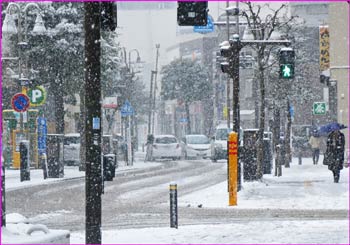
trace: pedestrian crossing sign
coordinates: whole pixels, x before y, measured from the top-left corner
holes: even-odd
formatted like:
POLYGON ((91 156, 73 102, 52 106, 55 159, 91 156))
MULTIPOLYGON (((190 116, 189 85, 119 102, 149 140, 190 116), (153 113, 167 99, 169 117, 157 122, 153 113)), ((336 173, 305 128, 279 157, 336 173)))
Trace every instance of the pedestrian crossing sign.
POLYGON ((324 102, 314 102, 313 105, 313 114, 316 115, 325 115, 326 113, 326 103, 324 102))

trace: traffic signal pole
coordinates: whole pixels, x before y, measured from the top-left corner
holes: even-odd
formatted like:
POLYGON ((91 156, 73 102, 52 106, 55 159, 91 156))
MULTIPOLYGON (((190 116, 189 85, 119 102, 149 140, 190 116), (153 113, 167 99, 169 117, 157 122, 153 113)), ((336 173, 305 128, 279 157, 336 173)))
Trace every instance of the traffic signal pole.
MULTIPOLYGON (((239 55, 240 51, 244 46, 249 45, 251 46, 256 45, 281 45, 290 46, 290 40, 251 40, 247 41, 243 40, 240 40, 239 31, 239 22, 237 17, 236 19, 237 33, 233 35, 233 38, 226 44, 221 45, 220 53, 224 57, 228 59, 227 62, 221 63, 221 68, 224 73, 228 73, 233 80, 233 103, 232 107, 233 115, 233 131, 237 132, 239 140, 240 124, 239 87, 239 55)), ((238 161, 237 188, 238 192, 241 188, 241 181, 240 160, 240 152, 239 148, 237 153, 238 157, 238 161)), ((234 13, 238 17, 239 10, 237 6, 236 9, 227 9, 227 13, 230 11, 234 13)), ((262 138, 263 134, 259 136, 262 138)), ((229 166, 228 167, 228 171, 230 171, 229 166)))
MULTIPOLYGON (((232 120, 233 122, 233 131, 237 133, 238 139, 238 143, 239 141, 240 125, 240 119, 239 98, 239 53, 240 49, 239 34, 237 34, 237 39, 234 40, 233 45, 233 51, 232 62, 233 66, 231 70, 232 70, 233 86, 233 102, 232 106, 233 116, 232 120)), ((239 158, 240 159, 239 153, 240 151, 238 149, 237 154, 238 161, 237 168, 237 173, 238 171, 237 178, 237 191, 241 191, 241 173, 240 169, 241 169, 239 158)))
POLYGON ((86 134, 86 169, 85 186, 86 198, 85 205, 86 225, 85 244, 101 244, 101 205, 102 183, 101 154, 101 107, 100 103, 101 99, 100 62, 101 51, 100 42, 100 2, 84 2, 85 18, 84 28, 86 33, 85 38, 85 90, 86 112, 86 120, 85 124, 86 134))
MULTIPOLYGON (((230 128, 231 126, 231 122, 230 117, 231 119, 230 110, 231 112, 230 101, 230 76, 227 76, 227 80, 226 95, 227 98, 225 99, 227 100, 226 105, 227 123, 227 127, 230 128)), ((231 39, 230 38, 230 33, 229 22, 230 22, 229 18, 229 14, 227 12, 226 14, 226 18, 227 36, 227 40, 231 39)), ((226 6, 228 9, 229 5, 229 1, 226 1, 226 6)), ((228 167, 228 171, 229 173, 229 169, 228 167)))

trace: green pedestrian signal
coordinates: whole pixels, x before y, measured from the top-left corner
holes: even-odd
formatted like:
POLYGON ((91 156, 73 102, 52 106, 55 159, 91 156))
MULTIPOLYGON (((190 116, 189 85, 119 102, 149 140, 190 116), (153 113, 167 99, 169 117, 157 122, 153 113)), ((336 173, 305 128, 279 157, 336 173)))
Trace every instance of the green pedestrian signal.
POLYGON ((279 72, 280 78, 286 79, 290 79, 294 77, 294 71, 295 57, 295 53, 293 49, 289 47, 284 47, 286 48, 281 48, 279 52, 279 62, 280 68, 279 72))
POLYGON ((283 78, 287 78, 287 79, 295 77, 294 76, 294 66, 291 64, 284 64, 280 65, 280 77, 283 78))

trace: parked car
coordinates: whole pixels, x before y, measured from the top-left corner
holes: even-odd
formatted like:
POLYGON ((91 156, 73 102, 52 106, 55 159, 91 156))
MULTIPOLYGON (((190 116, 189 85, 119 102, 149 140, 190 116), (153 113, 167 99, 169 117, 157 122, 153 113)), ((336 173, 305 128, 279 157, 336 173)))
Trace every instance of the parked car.
POLYGON ((117 160, 120 161, 124 161, 126 157, 125 158, 126 150, 126 142, 123 136, 122 136, 118 134, 114 136, 113 141, 113 146, 114 152, 117 156, 117 160))
POLYGON ((64 164, 69 166, 74 165, 79 165, 80 161, 80 145, 81 147, 80 138, 80 134, 78 133, 71 133, 64 135, 64 145, 63 158, 64 164))
MULTIPOLYGON (((232 123, 229 129, 226 124, 220 124, 216 127, 215 131, 215 135, 212 137, 211 144, 210 149, 211 147, 211 158, 213 162, 215 162, 220 159, 227 159, 227 145, 228 135, 232 130, 233 126, 232 123)), ((240 132, 240 143, 242 146, 243 140, 243 131, 241 127, 240 132)))
POLYGON ((154 137, 154 141, 152 147, 152 157, 153 159, 160 158, 171 158, 175 160, 181 158, 181 149, 180 144, 176 137, 172 135, 155 135, 154 137))
POLYGON ((192 135, 187 135, 183 138, 181 143, 182 147, 182 155, 183 155, 185 159, 190 158, 195 158, 199 157, 208 158, 211 156, 210 142, 209 138, 205 135, 198 134, 194 134, 192 135))

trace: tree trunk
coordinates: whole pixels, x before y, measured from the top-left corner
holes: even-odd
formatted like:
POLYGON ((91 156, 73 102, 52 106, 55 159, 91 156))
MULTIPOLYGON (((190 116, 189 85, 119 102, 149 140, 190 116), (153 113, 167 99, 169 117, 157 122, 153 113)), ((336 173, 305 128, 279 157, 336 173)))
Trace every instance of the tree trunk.
MULTIPOLYGON (((79 156, 80 154, 80 159, 79 170, 81 171, 85 171, 86 167, 85 165, 86 159, 86 144, 85 125, 86 116, 85 105, 85 90, 83 89, 81 89, 80 94, 80 115, 79 126, 80 140, 81 144, 80 151, 79 156)), ((81 87, 84 88, 84 86, 81 87)))
POLYGON ((191 124, 190 115, 189 106, 188 102, 185 102, 185 106, 187 121, 187 134, 191 134, 191 124))
POLYGON ((291 157, 291 144, 290 140, 291 132, 291 125, 292 125, 290 109, 290 103, 288 99, 287 104, 287 125, 285 139, 286 154, 285 161, 285 167, 288 168, 290 167, 291 157))
POLYGON ((274 119, 273 136, 273 146, 275 151, 276 151, 276 147, 279 143, 280 135, 280 111, 278 107, 276 106, 275 105, 274 112, 274 119))
POLYGON ((52 89, 52 91, 56 91, 54 93, 55 100, 54 98, 55 104, 55 124, 56 134, 64 134, 64 110, 63 91, 63 82, 59 76, 59 74, 56 78, 56 81, 52 84, 54 85, 52 89))
POLYGON ((263 174, 263 142, 265 118, 265 86, 264 73, 264 69, 261 63, 262 60, 264 56, 264 49, 260 49, 258 55, 258 59, 259 73, 258 78, 259 76, 260 92, 260 98, 261 102, 260 113, 260 122, 258 135, 257 156, 257 167, 256 176, 258 180, 262 178, 263 174))

